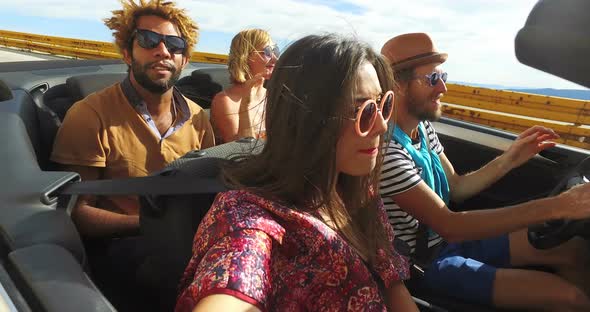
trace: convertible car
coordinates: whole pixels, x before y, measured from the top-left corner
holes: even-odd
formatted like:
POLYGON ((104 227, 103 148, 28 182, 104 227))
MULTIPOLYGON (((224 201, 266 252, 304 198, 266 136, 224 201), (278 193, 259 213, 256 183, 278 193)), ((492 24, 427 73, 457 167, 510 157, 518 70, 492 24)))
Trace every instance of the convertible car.
MULTIPOLYGON (((199 221, 210 205, 215 194, 224 188, 217 180, 219 160, 236 153, 255 153, 263 142, 246 139, 199 151, 192 151, 163 170, 149 177, 96 183, 80 180, 77 173, 60 171, 48 159, 55 134, 68 108, 75 102, 94 92, 123 79, 126 74, 126 65, 116 60, 85 61, 77 60, 0 63, 0 132, 4 137, 0 152, 0 311, 115 311, 112 294, 95 283, 97 278, 89 269, 90 260, 84 244, 70 217, 71 208, 78 194, 136 194, 141 196, 141 230, 155 249, 140 268, 147 274, 139 281, 158 295, 145 298, 155 310, 168 311, 173 308, 176 284, 190 256, 191 242, 199 221)), ((516 54, 521 62, 586 86, 590 86, 590 42, 588 38, 590 3, 584 0, 544 0, 537 4, 516 39, 516 54)), ((579 183, 586 183, 590 174, 590 151, 559 145, 542 153, 504 178, 476 197, 452 208, 459 210, 498 207, 551 195, 579 183)), ((444 118, 435 125, 447 154, 459 172, 467 172, 478 168, 501 153, 516 138, 513 134, 459 121, 444 118)), ((207 109, 213 95, 229 84, 226 66, 197 63, 192 63, 185 70, 176 87, 207 109)), ((577 235, 590 239, 590 224, 586 221, 559 220, 529 228, 529 240, 539 248, 551 248, 577 235)), ((409 288, 423 311, 494 311, 491 307, 476 306, 415 288, 409 288)))

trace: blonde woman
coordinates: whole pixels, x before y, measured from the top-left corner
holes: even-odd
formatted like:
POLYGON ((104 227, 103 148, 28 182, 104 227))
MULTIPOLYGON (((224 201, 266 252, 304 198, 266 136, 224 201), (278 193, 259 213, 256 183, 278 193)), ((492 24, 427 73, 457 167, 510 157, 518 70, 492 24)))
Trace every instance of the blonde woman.
POLYGON ((264 81, 270 78, 279 54, 279 50, 272 40, 268 32, 260 29, 249 29, 239 32, 232 40, 229 55, 228 68, 232 85, 227 89, 217 94, 212 101, 211 110, 211 122, 217 137, 220 143, 233 141, 243 137, 264 137, 265 132, 264 125, 264 107, 266 91, 263 85, 264 81))

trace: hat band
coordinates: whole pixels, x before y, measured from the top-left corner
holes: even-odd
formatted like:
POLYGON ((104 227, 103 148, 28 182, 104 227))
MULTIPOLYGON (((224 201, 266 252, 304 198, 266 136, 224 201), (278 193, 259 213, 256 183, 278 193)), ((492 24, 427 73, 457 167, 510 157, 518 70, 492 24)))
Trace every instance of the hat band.
POLYGON ((414 60, 440 54, 437 52, 430 52, 421 54, 411 57, 407 58, 403 60, 392 64, 392 66, 396 66, 400 64, 414 60))

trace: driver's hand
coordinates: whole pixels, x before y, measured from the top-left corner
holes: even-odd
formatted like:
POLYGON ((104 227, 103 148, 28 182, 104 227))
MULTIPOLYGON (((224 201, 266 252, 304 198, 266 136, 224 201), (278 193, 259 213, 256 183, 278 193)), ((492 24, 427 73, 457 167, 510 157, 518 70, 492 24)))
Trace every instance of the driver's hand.
POLYGON ((512 168, 518 167, 526 162, 538 153, 548 148, 551 148, 557 144, 548 140, 558 139, 560 136, 551 129, 543 126, 534 126, 522 132, 504 154, 512 168))
POLYGON ((590 183, 587 183, 575 186, 567 191, 560 194, 557 198, 561 203, 555 208, 558 214, 560 214, 559 219, 583 219, 590 218, 590 183))

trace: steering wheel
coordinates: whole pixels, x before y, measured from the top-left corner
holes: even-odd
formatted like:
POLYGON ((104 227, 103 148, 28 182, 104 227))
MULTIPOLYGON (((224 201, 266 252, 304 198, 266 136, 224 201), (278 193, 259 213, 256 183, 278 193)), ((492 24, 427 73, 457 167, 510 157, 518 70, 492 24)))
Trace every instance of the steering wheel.
MULTIPOLYGON (((584 228, 589 220, 563 220, 554 220, 545 222, 541 224, 530 226, 528 229, 528 239, 532 246, 538 249, 549 249, 557 246, 569 240, 581 232, 584 232, 584 228)), ((583 160, 568 174, 563 178, 549 194, 549 196, 554 196, 577 185, 590 182, 590 156, 583 160)))

